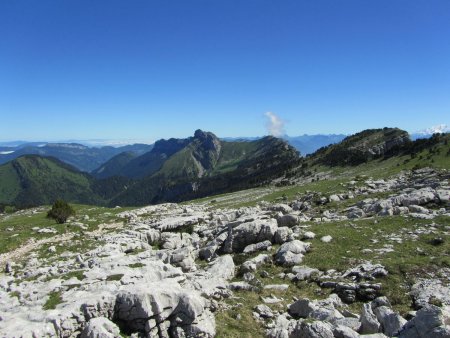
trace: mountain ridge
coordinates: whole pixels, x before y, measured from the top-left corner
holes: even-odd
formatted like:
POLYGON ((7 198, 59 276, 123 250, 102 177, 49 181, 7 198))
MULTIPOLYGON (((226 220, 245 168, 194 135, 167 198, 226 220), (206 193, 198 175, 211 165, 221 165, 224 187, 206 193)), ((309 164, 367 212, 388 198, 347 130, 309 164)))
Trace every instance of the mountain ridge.
MULTIPOLYGON (((152 203, 158 203, 162 201, 179 199, 178 195, 185 196, 196 196, 197 191, 207 194, 215 193, 214 187, 204 188, 202 183, 209 184, 209 178, 228 173, 227 179, 234 184, 223 186, 221 190, 234 189, 244 177, 240 171, 262 158, 261 147, 266 146, 265 152, 271 155, 266 159, 279 164, 280 168, 288 163, 297 161, 298 153, 283 141, 271 137, 252 142, 222 142, 212 133, 197 130, 193 136, 186 139, 159 140, 150 152, 136 158, 130 153, 121 153, 102 171, 98 170, 95 177, 53 157, 45 157, 38 155, 25 155, 0 166, 0 186, 5 187, 0 193, 0 203, 27 206, 50 203, 57 198, 64 198, 71 202, 106 205, 122 204, 126 205, 152 203), (122 170, 132 163, 142 163, 143 159, 149 161, 140 168, 140 176, 122 177, 115 175, 100 175, 106 171, 122 170), (283 158, 286 163, 277 163, 277 157, 283 158)), ((265 178, 267 169, 261 168, 253 172, 253 178, 261 172, 265 178)), ((273 169, 271 176, 276 175, 278 171, 273 169)), ((77 149, 79 145, 70 145, 77 149)), ((257 183, 255 178, 252 185, 257 183)))
POLYGON ((437 152, 448 151, 441 144, 448 144, 448 134, 436 135, 431 138, 411 141, 407 132, 396 128, 366 130, 348 137, 339 143, 321 148, 313 154, 300 158, 298 152, 284 140, 269 136, 254 141, 234 142, 223 142, 213 134, 199 130, 193 136, 186 139, 159 140, 151 151, 137 157, 132 154, 122 153, 111 163, 118 166, 111 169, 110 173, 119 172, 128 164, 138 159, 150 161, 141 170, 142 177, 127 177, 121 176, 95 177, 79 170, 55 158, 32 155, 26 155, 0 166, 0 205, 15 205, 20 207, 50 203, 57 198, 63 198, 71 202, 115 206, 115 205, 134 206, 167 202, 176 202, 255 187, 277 185, 289 185, 294 181, 302 178, 317 179, 314 173, 325 168, 356 166, 373 161, 382 161, 391 157, 408 155, 412 159, 419 153, 428 158, 437 152), (423 151, 429 149, 429 155, 423 155, 423 151), (119 163, 123 156, 123 163, 119 163))

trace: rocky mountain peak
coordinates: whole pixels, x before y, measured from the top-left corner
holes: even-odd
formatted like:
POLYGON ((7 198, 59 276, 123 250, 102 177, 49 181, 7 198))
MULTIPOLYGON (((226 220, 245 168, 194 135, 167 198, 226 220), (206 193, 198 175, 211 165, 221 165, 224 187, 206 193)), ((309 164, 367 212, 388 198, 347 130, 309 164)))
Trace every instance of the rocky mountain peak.
POLYGON ((212 150, 220 153, 221 143, 219 139, 216 135, 211 132, 205 132, 199 129, 195 131, 194 135, 194 139, 196 139, 200 141, 202 145, 205 150, 212 150))
POLYGON ((194 158, 200 163, 204 170, 208 170, 214 168, 220 156, 221 149, 222 147, 221 142, 216 135, 210 132, 205 132, 199 129, 194 132, 194 141, 197 141, 199 143, 197 149, 193 153, 194 158))

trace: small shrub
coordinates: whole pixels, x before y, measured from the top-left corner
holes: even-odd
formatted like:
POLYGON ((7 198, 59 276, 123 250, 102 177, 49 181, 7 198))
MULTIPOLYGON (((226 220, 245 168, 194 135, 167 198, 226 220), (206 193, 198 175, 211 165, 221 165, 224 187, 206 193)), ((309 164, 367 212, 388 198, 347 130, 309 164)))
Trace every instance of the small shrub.
POLYGON ((18 210, 13 206, 5 206, 4 211, 5 213, 10 214, 15 212, 18 210))
POLYGON ((429 304, 435 305, 436 306, 441 307, 443 306, 443 302, 438 298, 434 296, 431 296, 429 299, 429 304))
POLYGON ((130 268, 141 268, 146 266, 145 264, 141 263, 137 262, 139 263, 135 263, 128 265, 130 268))
POLYGON ((57 305, 62 303, 63 301, 61 296, 61 292, 58 292, 54 291, 49 294, 49 297, 47 301, 43 306, 44 311, 45 310, 48 310, 55 309, 57 305))
POLYGON ((62 200, 57 200, 53 205, 51 210, 48 211, 47 216, 49 218, 50 218, 54 219, 57 223, 61 224, 65 223, 70 216, 75 215, 75 211, 74 210, 66 201, 62 200))
POLYGON ((106 281, 120 281, 124 275, 125 274, 112 274, 114 275, 109 275, 106 279, 106 281))

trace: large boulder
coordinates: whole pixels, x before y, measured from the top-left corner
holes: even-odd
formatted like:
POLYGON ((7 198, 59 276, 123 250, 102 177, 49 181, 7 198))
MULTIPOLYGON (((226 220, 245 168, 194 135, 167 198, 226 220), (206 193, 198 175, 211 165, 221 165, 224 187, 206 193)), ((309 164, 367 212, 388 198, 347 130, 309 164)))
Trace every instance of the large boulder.
POLYGON ((290 337, 290 333, 295 329, 297 322, 289 317, 289 315, 285 313, 284 313, 280 315, 279 314, 276 318, 273 323, 273 327, 272 327, 266 331, 266 336, 269 338, 288 338, 290 337))
MULTIPOLYGON (((133 332, 137 332, 149 336, 169 336, 169 332, 175 335, 171 330, 174 326, 180 327, 184 332, 195 332, 206 337, 212 337, 215 333, 215 326, 214 317, 209 315, 205 315, 206 307, 206 300, 196 292, 182 289, 178 283, 169 281, 162 283, 152 283, 148 285, 132 286, 125 290, 118 293, 116 298, 115 313, 115 319, 119 320, 133 332), (199 332, 203 326, 206 332, 199 332), (202 325, 198 324, 202 321, 202 325)), ((183 336, 181 330, 175 330, 178 336, 183 336)))
POLYGON ((152 285, 130 288, 128 290, 120 292, 116 297, 115 318, 123 322, 134 332, 139 332, 147 334, 160 330, 159 324, 165 321, 172 313, 177 306, 180 298, 181 290, 179 286, 173 283, 165 283, 162 285, 159 283, 153 283, 152 285))
POLYGON ((298 224, 299 220, 299 219, 297 215, 289 214, 282 216, 277 219, 279 228, 280 227, 292 227, 298 224))
POLYGON ((403 329, 399 334, 399 338, 427 338, 431 337, 436 338, 450 338, 450 307, 441 308, 433 305, 428 304, 416 313, 415 317, 406 323, 403 329))
POLYGON ((426 204, 430 202, 438 202, 439 198, 436 195, 436 193, 433 188, 427 187, 417 190, 416 190, 408 194, 402 195, 400 197, 401 203, 403 206, 418 205, 422 205, 426 204))
POLYGON ((120 331, 116 324, 112 322, 108 319, 103 317, 97 317, 99 318, 94 318, 90 320, 87 324, 85 328, 82 332, 80 338, 120 338, 121 336, 120 331))
POLYGON ((303 259, 303 255, 308 251, 310 247, 310 243, 306 243, 298 240, 293 241, 284 243, 277 251, 275 255, 275 263, 286 266, 292 266, 301 263, 303 259))
POLYGON ((231 233, 228 237, 224 244, 224 248, 230 240, 232 244, 231 246, 234 253, 242 252, 247 245, 253 244, 261 242, 268 240, 272 242, 278 227, 276 219, 265 219, 263 220, 257 220, 250 222, 243 223, 233 228, 231 233))
POLYGON ((225 255, 219 257, 209 264, 207 271, 215 277, 218 278, 222 278, 226 280, 228 280, 234 277, 235 273, 235 265, 233 259, 231 255, 225 255))
POLYGON ((305 318, 307 318, 312 312, 318 308, 317 304, 314 302, 306 298, 302 299, 300 299, 290 305, 289 304, 288 310, 290 314, 296 317, 305 318))
POLYGON ((196 269, 195 263, 195 259, 192 252, 191 248, 187 247, 183 247, 175 250, 169 255, 168 262, 174 266, 179 267, 185 272, 188 272, 196 269))
POLYGON ((370 303, 367 303, 363 305, 363 306, 360 318, 361 323, 360 332, 360 333, 365 334, 372 334, 380 332, 381 325, 373 311, 370 303))
POLYGON ((290 337, 293 338, 334 338, 333 327, 329 323, 320 321, 315 321, 311 323, 307 322, 301 322, 299 321, 296 327, 292 333, 290 337))
POLYGON ((415 306, 418 308, 424 307, 432 300, 441 302, 442 304, 450 306, 450 286, 445 285, 438 279, 422 279, 412 286, 411 290, 410 295, 413 296, 415 306))
POLYGON ((288 241, 293 240, 292 235, 293 233, 291 229, 287 227, 279 227, 276 232, 274 238, 274 242, 277 244, 282 244, 288 241))
POLYGON ((397 313, 393 311, 393 310, 386 306, 381 306, 374 309, 374 312, 378 320, 381 325, 381 329, 383 333, 390 337, 392 336, 396 336, 401 329, 407 321, 397 313))

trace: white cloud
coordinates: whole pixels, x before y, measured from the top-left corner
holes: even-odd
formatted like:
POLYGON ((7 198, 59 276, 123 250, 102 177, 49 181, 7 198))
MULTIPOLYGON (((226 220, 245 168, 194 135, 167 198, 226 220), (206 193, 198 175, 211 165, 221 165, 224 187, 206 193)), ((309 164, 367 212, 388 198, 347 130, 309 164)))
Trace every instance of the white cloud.
POLYGON ((280 117, 275 114, 271 112, 266 112, 265 115, 268 119, 266 127, 269 134, 273 136, 278 137, 285 135, 285 131, 284 127, 285 123, 284 122, 280 117))

